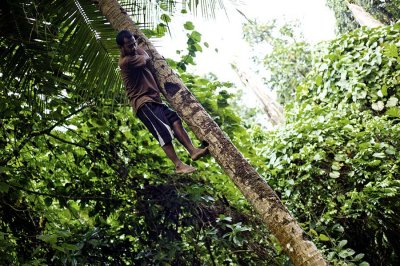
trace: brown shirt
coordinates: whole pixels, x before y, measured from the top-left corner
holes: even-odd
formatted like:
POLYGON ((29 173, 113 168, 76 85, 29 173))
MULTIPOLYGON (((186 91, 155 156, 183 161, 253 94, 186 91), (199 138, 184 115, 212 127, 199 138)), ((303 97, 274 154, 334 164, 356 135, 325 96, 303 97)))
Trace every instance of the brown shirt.
POLYGON ((136 54, 132 56, 127 56, 119 58, 119 66, 121 70, 121 74, 124 84, 126 88, 126 92, 131 105, 136 113, 142 105, 147 102, 153 102, 162 103, 160 96, 160 92, 157 84, 151 72, 146 65, 149 58, 148 54, 141 48, 136 48, 136 54))

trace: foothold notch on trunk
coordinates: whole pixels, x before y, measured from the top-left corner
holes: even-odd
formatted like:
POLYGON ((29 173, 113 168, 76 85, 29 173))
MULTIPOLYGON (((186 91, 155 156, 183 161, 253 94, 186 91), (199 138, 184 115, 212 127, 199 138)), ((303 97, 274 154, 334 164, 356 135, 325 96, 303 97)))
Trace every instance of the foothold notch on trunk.
POLYGON ((180 89, 180 86, 175 83, 170 82, 166 82, 165 84, 165 88, 167 95, 171 96, 171 97, 175 95, 180 89))

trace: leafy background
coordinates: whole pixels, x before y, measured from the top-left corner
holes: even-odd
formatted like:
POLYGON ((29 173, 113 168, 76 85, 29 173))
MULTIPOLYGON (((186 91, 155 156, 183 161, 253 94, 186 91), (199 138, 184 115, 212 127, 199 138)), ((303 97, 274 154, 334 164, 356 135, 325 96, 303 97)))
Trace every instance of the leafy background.
MULTIPOLYGON (((162 155, 161 149, 135 117, 126 103, 116 65, 117 50, 114 45, 115 32, 105 22, 90 1, 2 1, 0 50, 1 54, 0 131, 0 263, 6 265, 150 264, 181 265, 291 265, 280 246, 219 166, 210 158, 194 163, 201 170, 189 177, 173 175, 171 163, 162 155)), ((397 265, 400 257, 399 198, 399 161, 400 25, 393 22, 398 16, 396 7, 383 1, 369 9, 380 15, 391 14, 386 27, 374 29, 347 29, 335 40, 312 47, 304 42, 292 25, 279 26, 273 22, 266 25, 249 24, 243 28, 249 43, 267 42, 273 51, 255 59, 255 63, 273 72, 264 82, 276 91, 285 107, 286 123, 273 130, 268 130, 252 121, 255 110, 242 111, 232 90, 236 85, 221 81, 211 74, 203 77, 186 72, 186 65, 195 63, 195 55, 208 45, 201 42, 201 35, 189 21, 183 28, 188 32, 188 46, 178 61, 168 60, 209 113, 280 196, 286 205, 327 258, 333 265, 397 265)), ((155 38, 168 32, 169 11, 176 11, 169 1, 160 3, 157 15, 162 19, 142 24, 148 37, 155 38)), ((139 8, 129 10, 138 21, 146 12, 139 8)), ((184 160, 189 162, 189 158, 181 147, 177 147, 184 160)))

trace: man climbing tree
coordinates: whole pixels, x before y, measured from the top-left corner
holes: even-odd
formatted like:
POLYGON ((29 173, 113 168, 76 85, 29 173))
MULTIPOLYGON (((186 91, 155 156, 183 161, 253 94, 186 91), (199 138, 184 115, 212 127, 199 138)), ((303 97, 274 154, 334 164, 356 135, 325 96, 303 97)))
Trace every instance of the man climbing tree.
POLYGON ((151 55, 150 63, 145 66, 153 73, 159 88, 166 99, 193 131, 198 138, 208 143, 208 149, 211 154, 235 183, 249 202, 253 205, 269 228, 279 241, 283 249, 290 257, 294 265, 327 265, 322 255, 313 242, 309 240, 297 222, 291 215, 273 190, 255 170, 222 131, 196 99, 185 86, 180 79, 168 65, 165 59, 160 55, 142 32, 137 28, 127 12, 122 8, 116 0, 97 0, 93 1, 115 30, 119 31, 127 29, 140 39, 146 48, 146 53, 151 55))
POLYGON ((151 72, 147 67, 150 57, 142 48, 138 47, 135 39, 131 33, 126 30, 122 30, 117 34, 116 41, 120 49, 121 55, 119 61, 119 65, 129 101, 133 109, 137 116, 159 142, 167 156, 175 164, 175 170, 177 174, 191 173, 197 170, 195 167, 183 163, 176 154, 172 141, 175 135, 179 141, 187 150, 194 161, 197 160, 208 153, 208 148, 198 148, 194 147, 187 133, 183 127, 181 120, 177 114, 163 103, 160 96, 160 90, 151 72))

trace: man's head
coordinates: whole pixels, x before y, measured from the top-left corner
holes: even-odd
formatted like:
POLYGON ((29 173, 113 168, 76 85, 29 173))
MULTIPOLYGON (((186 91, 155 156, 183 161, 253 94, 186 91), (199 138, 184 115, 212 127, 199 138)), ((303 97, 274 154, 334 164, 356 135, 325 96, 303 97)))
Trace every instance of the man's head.
POLYGON ((116 42, 118 45, 120 49, 122 55, 135 55, 136 41, 133 35, 127 30, 123 30, 119 32, 116 37, 116 42))

